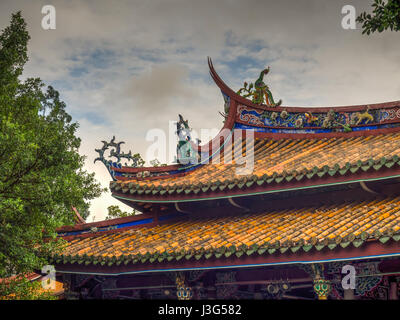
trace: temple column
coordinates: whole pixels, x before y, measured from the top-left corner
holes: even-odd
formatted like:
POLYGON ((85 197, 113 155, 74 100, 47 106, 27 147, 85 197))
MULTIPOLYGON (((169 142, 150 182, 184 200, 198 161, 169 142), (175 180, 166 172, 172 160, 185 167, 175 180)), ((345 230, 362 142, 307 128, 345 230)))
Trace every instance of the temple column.
POLYGON ((212 300, 216 299, 216 287, 214 286, 210 286, 206 288, 207 298, 207 300, 212 300))
POLYGON ((102 292, 102 299, 115 299, 118 297, 119 293, 119 291, 116 284, 117 280, 116 278, 107 278, 102 282, 101 286, 102 292))
POLYGON ((62 275, 62 279, 64 290, 64 296, 66 300, 74 300, 79 299, 79 293, 75 291, 76 283, 76 276, 72 274, 64 274, 62 275))
POLYGON ((153 213, 154 224, 157 225, 159 225, 159 220, 158 220, 161 209, 160 205, 154 205, 152 209, 153 213))
POLYGON ((389 300, 398 300, 398 286, 396 277, 392 277, 394 278, 390 278, 389 283, 390 283, 389 292, 389 300))
POLYGON ((345 289, 344 292, 344 300, 355 300, 354 289, 345 289))

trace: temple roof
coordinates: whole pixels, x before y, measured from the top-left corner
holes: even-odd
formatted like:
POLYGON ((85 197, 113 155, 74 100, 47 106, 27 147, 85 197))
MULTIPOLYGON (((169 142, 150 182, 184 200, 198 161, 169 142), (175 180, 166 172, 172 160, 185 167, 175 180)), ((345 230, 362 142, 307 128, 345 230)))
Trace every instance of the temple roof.
MULTIPOLYGON (((130 272, 134 269, 168 268, 175 262, 175 269, 212 262, 215 267, 221 264, 238 265, 237 257, 243 263, 298 263, 299 259, 310 261, 330 257, 331 259, 399 254, 400 226, 400 200, 398 189, 400 173, 400 101, 376 104, 343 107, 303 108, 281 106, 281 102, 275 103, 269 91, 268 105, 260 103, 259 96, 250 101, 228 87, 217 74, 209 59, 210 73, 224 96, 224 125, 216 137, 201 147, 190 139, 178 141, 187 147, 185 152, 177 153, 178 158, 188 150, 193 152, 198 161, 157 167, 140 167, 131 152, 121 152, 121 142, 115 142, 115 137, 101 148, 96 150, 112 176, 110 187, 112 196, 144 213, 136 216, 60 228, 57 232, 68 242, 61 254, 54 256, 55 263, 70 270, 80 270, 80 264, 91 270, 116 266, 130 272), (118 161, 104 160, 104 151, 111 147, 110 156, 116 157, 118 161), (121 166, 120 157, 134 161, 132 166, 121 166)), ((190 129, 187 121, 180 115, 177 130, 190 129)))
MULTIPOLYGON (((183 260, 195 261, 204 258, 234 258, 242 256, 268 256, 278 252, 283 257, 290 257, 285 253, 306 252, 312 255, 321 250, 333 251, 348 247, 362 247, 366 243, 378 242, 385 243, 391 239, 397 242, 400 238, 400 197, 389 196, 365 200, 361 199, 355 200, 331 201, 324 204, 301 206, 293 203, 291 208, 284 208, 256 213, 213 217, 205 215, 189 218, 182 215, 156 225, 147 222, 140 225, 132 225, 120 230, 108 228, 106 232, 94 231, 84 234, 70 236, 70 232, 65 233, 67 244, 61 255, 57 255, 53 258, 57 264, 69 264, 73 263, 105 266, 149 263, 154 264, 165 262, 183 260)), ((116 223, 127 222, 129 217, 107 222, 111 225, 116 223)), ((136 216, 130 219, 139 222, 140 217, 136 216)))
POLYGON ((400 175, 400 101, 377 104, 337 107, 291 107, 274 104, 255 103, 227 86, 218 75, 209 59, 210 74, 224 96, 224 123, 220 132, 210 141, 201 146, 190 141, 199 158, 199 162, 156 167, 131 167, 109 162, 107 167, 113 178, 110 187, 114 197, 140 210, 143 203, 174 203, 204 199, 215 199, 236 197, 289 189, 331 184, 355 180, 377 179, 400 175), (248 154, 254 150, 254 170, 245 174, 238 174, 236 170, 242 166, 235 158, 231 161, 225 161, 225 154, 248 154), (243 141, 235 142, 237 147, 241 143, 240 152, 235 149, 232 153, 232 142, 237 135, 246 136, 251 132, 255 138, 254 146, 243 141))
MULTIPOLYGON (((244 166, 236 163, 210 163, 197 165, 195 169, 177 174, 165 175, 157 178, 149 179, 136 178, 135 175, 111 182, 110 186, 114 196, 126 199, 133 199, 138 198, 143 200, 157 197, 159 201, 166 201, 188 197, 197 198, 220 194, 227 197, 232 195, 247 194, 271 187, 286 189, 288 183, 299 185, 305 181, 310 181, 314 186, 325 182, 326 178, 347 179, 368 173, 384 176, 393 174, 392 170, 400 166, 400 132, 385 134, 349 137, 339 137, 316 139, 280 139, 276 140, 271 138, 256 139, 254 143, 254 170, 248 175, 238 175, 236 170, 244 166)), ((232 147, 226 152, 231 152, 232 147)))

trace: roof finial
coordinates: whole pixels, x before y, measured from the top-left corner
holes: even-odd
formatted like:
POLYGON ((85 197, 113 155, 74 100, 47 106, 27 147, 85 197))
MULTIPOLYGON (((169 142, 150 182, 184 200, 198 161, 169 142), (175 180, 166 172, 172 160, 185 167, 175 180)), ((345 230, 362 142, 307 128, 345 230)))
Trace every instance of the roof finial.
POLYGON ((250 83, 244 82, 244 86, 237 91, 237 93, 245 98, 249 98, 252 97, 252 102, 257 104, 261 104, 265 103, 267 106, 272 107, 280 106, 282 102, 281 98, 276 104, 271 93, 268 86, 264 83, 263 78, 264 80, 264 75, 268 74, 270 70, 270 67, 268 67, 261 71, 259 76, 255 83, 250 83))

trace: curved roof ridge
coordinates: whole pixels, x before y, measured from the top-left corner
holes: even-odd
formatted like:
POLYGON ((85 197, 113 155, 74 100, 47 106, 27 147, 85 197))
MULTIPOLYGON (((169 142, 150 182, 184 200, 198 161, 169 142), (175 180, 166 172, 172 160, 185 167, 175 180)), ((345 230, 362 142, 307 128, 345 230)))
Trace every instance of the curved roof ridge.
MULTIPOLYGON (((348 138, 359 136, 385 135, 400 130, 400 101, 395 101, 380 103, 345 106, 319 107, 298 107, 278 106, 274 107, 255 103, 239 95, 226 84, 216 72, 210 57, 208 57, 208 63, 210 75, 220 89, 225 98, 225 110, 226 116, 223 127, 215 137, 203 145, 192 144, 193 149, 198 152, 202 160, 206 158, 210 163, 214 156, 227 142, 235 129, 241 130, 244 136, 247 130, 254 130, 254 137, 260 137, 276 139, 304 139, 341 137, 348 138)), ((135 180, 139 181, 146 180, 151 181, 183 176, 192 170, 203 165, 201 160, 198 164, 192 165, 173 164, 165 166, 149 167, 131 167, 111 168, 116 174, 116 180, 135 180)))
POLYGON ((265 110, 280 111, 287 110, 285 111, 304 112, 308 109, 313 112, 326 112, 332 109, 336 111, 360 111, 364 110, 368 106, 372 109, 400 106, 400 100, 378 103, 369 103, 353 105, 337 106, 282 106, 272 107, 262 104, 255 104, 250 100, 239 95, 224 82, 218 74, 215 69, 213 65, 212 61, 210 57, 208 57, 208 63, 210 71, 210 74, 216 84, 221 90, 223 92, 231 98, 236 100, 238 102, 252 107, 259 108, 265 110))

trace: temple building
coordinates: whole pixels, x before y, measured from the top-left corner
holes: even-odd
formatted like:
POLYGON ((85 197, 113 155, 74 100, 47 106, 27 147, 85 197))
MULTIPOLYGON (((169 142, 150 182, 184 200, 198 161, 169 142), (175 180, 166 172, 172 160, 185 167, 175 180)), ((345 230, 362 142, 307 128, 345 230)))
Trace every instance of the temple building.
POLYGON ((58 280, 64 282, 64 296, 69 299, 303 299, 398 299, 400 268, 400 101, 377 104, 337 107, 289 107, 274 99, 264 80, 270 69, 263 70, 255 83, 246 83, 238 92, 229 88, 218 75, 209 59, 210 73, 224 98, 223 127, 215 138, 201 146, 191 139, 189 122, 180 115, 177 124, 178 141, 176 165, 141 167, 135 154, 121 152, 121 143, 104 141, 97 159, 105 164, 112 178, 110 185, 113 197, 143 213, 133 216, 91 223, 80 221, 75 225, 59 228, 59 236, 67 241, 62 252, 52 257, 58 280), (105 158, 105 152, 110 152, 111 160, 105 158), (124 157, 129 163, 122 164, 124 157))

